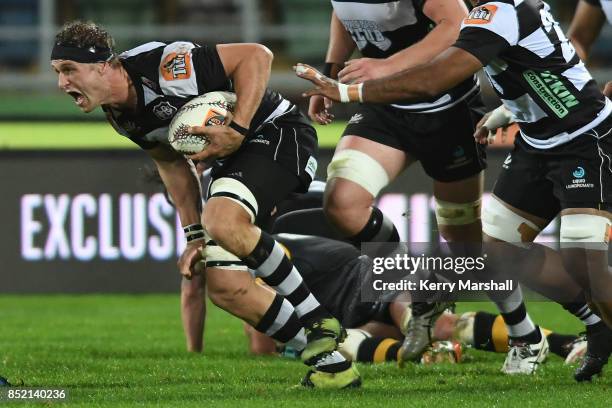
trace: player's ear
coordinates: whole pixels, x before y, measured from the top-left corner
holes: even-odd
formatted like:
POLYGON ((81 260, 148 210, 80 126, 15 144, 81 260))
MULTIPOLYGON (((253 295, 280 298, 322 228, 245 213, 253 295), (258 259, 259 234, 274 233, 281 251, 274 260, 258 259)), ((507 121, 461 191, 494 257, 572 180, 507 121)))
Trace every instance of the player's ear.
POLYGON ((97 66, 97 71, 99 74, 103 74, 107 72, 107 71, 111 69, 111 64, 108 62, 103 62, 96 64, 97 66))

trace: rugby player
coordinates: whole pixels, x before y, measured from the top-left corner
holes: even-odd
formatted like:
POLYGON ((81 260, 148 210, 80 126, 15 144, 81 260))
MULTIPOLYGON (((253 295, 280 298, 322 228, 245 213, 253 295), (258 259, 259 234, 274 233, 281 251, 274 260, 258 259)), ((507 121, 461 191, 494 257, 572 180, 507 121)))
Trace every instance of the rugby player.
MULTIPOLYGON (((374 199, 382 189, 407 167, 418 161, 433 181, 437 223, 441 234, 447 241, 480 242, 482 238, 480 210, 483 181, 483 170, 486 166, 484 147, 474 142, 472 135, 483 109, 479 86, 474 76, 468 76, 451 87, 410 100, 396 100, 384 105, 362 103, 347 125, 327 171, 328 177, 324 206, 328 219, 346 237, 357 245, 372 241, 399 242, 399 236, 393 224, 374 204, 374 199)), ((427 63, 456 41, 462 20, 467 16, 467 9, 461 0, 417 0, 413 1, 381 0, 332 0, 333 9, 325 70, 326 75, 346 83, 357 83, 385 76, 427 63), (363 58, 347 61, 357 47, 363 58)), ((429 328, 447 305, 443 302, 414 302, 413 307, 414 318, 410 322, 402 353, 405 360, 416 360, 428 344, 429 328)), ((498 307, 504 316, 511 316, 512 322, 507 327, 515 339, 538 345, 545 355, 545 340, 526 312, 519 289, 511 295, 512 302, 496 300, 498 307)), ((332 122, 333 116, 329 111, 332 102, 318 94, 310 98, 309 117, 322 125, 332 122)))
MULTIPOLYGON (((282 233, 274 236, 300 270, 306 283, 320 301, 348 329, 348 337, 340 346, 340 352, 354 361, 369 362, 398 361, 400 356, 399 349, 403 339, 402 330, 412 315, 407 296, 401 293, 393 302, 361 302, 360 295, 364 272, 369 266, 369 260, 348 243, 326 238, 282 233)), ((480 311, 460 314, 445 313, 436 321, 432 336, 434 341, 456 341, 484 351, 508 352, 508 333, 502 316, 480 311)), ((570 353, 576 354, 585 344, 577 336, 560 334, 543 329, 551 346, 551 351, 566 359, 570 353)), ((245 331, 249 338, 249 350, 255 354, 272 354, 277 352, 276 341, 245 324, 245 331)), ((204 305, 204 297, 200 296, 199 305, 204 305)), ((199 328, 195 327, 191 332, 195 334, 199 328)))
MULTIPOLYGON (((606 20, 610 24, 612 24, 612 0, 580 0, 577 7, 569 29, 567 35, 582 60, 586 62, 590 51, 593 44, 599 35, 606 20)), ((609 97, 612 97, 612 80, 605 85, 604 94, 609 97)))
MULTIPOLYGON (((344 84, 323 76, 311 67, 301 64, 296 67, 297 74, 317 85, 305 96, 322 95, 335 101, 387 103, 400 100, 414 100, 438 94, 461 83, 483 67, 493 87, 520 126, 520 135, 495 187, 493 200, 484 210, 483 232, 490 238, 508 242, 531 241, 559 212, 561 216, 561 238, 564 264, 577 280, 583 290, 577 300, 563 305, 587 324, 588 351, 582 364, 575 373, 576 381, 590 380, 594 374, 600 373, 612 350, 612 332, 585 303, 586 295, 590 298, 601 316, 612 324, 612 283, 607 270, 607 251, 612 215, 612 164, 610 160, 612 153, 612 102, 603 95, 550 12, 550 7, 540 0, 513 0, 493 1, 471 0, 475 7, 463 22, 458 41, 430 62, 385 78, 354 84, 344 84)), ((540 353, 529 345, 510 341, 515 352, 536 357, 540 353)))
POLYGON ((260 44, 221 44, 210 47, 187 42, 150 42, 117 55, 112 37, 103 29, 92 23, 73 22, 63 27, 56 37, 50 63, 57 74, 60 89, 73 97, 76 105, 85 113, 102 106, 111 125, 121 134, 136 143, 151 156, 175 205, 185 232, 187 245, 177 264, 181 274, 188 278, 192 277, 194 265, 202 259, 206 261, 206 278, 209 296, 215 304, 282 342, 296 344, 303 360, 311 368, 301 383, 306 386, 328 388, 352 387, 360 385, 360 377, 353 364, 337 352, 337 343, 346 335, 338 321, 323 308, 309 291, 298 272, 272 237, 256 226, 265 223, 275 204, 293 191, 305 191, 316 170, 316 133, 296 106, 277 93, 266 88, 270 73, 272 53, 260 44), (218 159, 213 168, 208 202, 202 212, 200 186, 189 159, 171 149, 167 142, 168 125, 179 108, 194 97, 211 91, 231 91, 236 93, 237 101, 233 119, 228 125, 191 129, 193 133, 204 134, 212 141, 206 152, 195 155, 199 159, 218 159), (248 269, 254 270, 274 291, 256 284, 248 269), (269 143, 252 143, 256 135, 269 143))

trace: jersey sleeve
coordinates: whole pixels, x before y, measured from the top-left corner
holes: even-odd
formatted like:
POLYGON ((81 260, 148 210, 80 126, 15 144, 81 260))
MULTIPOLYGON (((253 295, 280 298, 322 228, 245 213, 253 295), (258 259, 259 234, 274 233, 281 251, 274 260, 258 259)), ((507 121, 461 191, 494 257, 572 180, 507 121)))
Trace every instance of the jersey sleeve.
POLYGON ((515 8, 511 5, 499 2, 489 2, 472 10, 467 18, 463 21, 459 37, 454 46, 462 49, 470 53, 480 60, 485 67, 490 61, 498 56, 508 48, 517 44, 519 37, 519 24, 515 8))
POLYGON ((199 46, 192 51, 197 83, 199 94, 214 91, 232 91, 232 86, 230 80, 225 73, 225 69, 215 46, 199 46))

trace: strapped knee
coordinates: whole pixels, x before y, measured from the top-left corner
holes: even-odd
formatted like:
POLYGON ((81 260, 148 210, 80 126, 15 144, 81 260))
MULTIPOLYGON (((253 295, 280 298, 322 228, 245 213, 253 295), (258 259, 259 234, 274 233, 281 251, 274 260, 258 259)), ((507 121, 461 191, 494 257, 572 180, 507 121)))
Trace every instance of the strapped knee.
POLYGON ((535 223, 515 213, 505 206, 496 198, 492 197, 483 209, 482 218, 483 232, 489 236, 504 242, 513 243, 530 242, 541 230, 535 223))
POLYGON ((213 182, 210 187, 210 197, 225 197, 241 205, 249 215, 251 219, 251 222, 255 222, 258 211, 258 204, 255 197, 248 187, 238 180, 227 177, 222 177, 213 182))
POLYGON ((384 168, 380 163, 370 156, 360 151, 352 149, 346 149, 335 154, 327 169, 328 181, 334 178, 343 178, 351 181, 361 186, 373 196, 376 197, 382 188, 388 184, 389 178, 384 168))
POLYGON ((435 198, 436 208, 436 217, 438 225, 443 225, 458 226, 471 224, 480 220, 480 214, 481 200, 479 199, 475 201, 467 203, 453 203, 436 199, 435 198))
POLYGON ((607 250, 612 226, 612 222, 607 217, 589 214, 570 214, 561 216, 560 240, 563 248, 574 247, 585 248, 585 244, 589 243, 588 248, 593 249, 607 250))

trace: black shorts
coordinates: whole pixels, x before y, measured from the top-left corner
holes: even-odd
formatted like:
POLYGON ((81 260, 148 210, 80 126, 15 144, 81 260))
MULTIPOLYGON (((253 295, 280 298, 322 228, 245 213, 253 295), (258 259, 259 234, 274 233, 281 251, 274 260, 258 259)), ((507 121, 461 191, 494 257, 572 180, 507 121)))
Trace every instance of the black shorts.
POLYGON ((531 214, 547 220, 551 220, 564 208, 591 208, 612 210, 612 115, 595 128, 575 138, 569 142, 551 149, 536 149, 526 143, 519 135, 516 139, 514 148, 504 162, 502 171, 494 187, 494 194, 507 204, 531 214))
POLYGON ((344 131, 343 136, 352 135, 362 137, 405 152, 420 162, 425 172, 435 180, 443 182, 459 181, 476 175, 486 168, 485 147, 475 142, 473 135, 476 125, 482 116, 482 102, 479 92, 468 101, 464 101, 446 110, 430 113, 416 113, 393 107, 389 105, 361 104, 344 131))
POLYGON ((307 118, 294 106, 291 110, 262 126, 255 134, 244 141, 240 149, 229 157, 217 161, 211 170, 211 183, 220 178, 225 177, 236 179, 246 186, 256 198, 258 207, 255 225, 265 226, 269 223, 270 215, 276 204, 288 197, 292 193, 305 193, 316 172, 318 143, 315 129, 311 126, 307 118))

